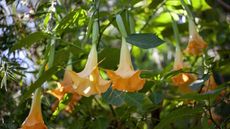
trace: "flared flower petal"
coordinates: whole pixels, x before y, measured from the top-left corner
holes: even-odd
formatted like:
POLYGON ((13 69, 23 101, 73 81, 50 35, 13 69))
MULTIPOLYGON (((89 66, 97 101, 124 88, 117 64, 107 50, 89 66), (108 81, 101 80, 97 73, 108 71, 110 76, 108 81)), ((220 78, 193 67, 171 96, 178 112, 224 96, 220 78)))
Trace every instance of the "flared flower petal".
POLYGON ((120 60, 118 68, 116 71, 107 70, 107 73, 109 77, 112 81, 113 85, 112 84, 112 88, 117 90, 122 91, 134 92, 142 89, 145 83, 145 80, 141 78, 140 78, 139 74, 140 76, 141 71, 137 70, 138 71, 134 71, 133 68, 131 60, 130 53, 127 46, 125 39, 126 38, 122 38, 122 43, 120 56, 120 60))
POLYGON ((72 71, 68 71, 70 74, 71 78, 74 83, 73 87, 78 94, 88 97, 92 95, 104 93, 109 87, 110 85, 110 81, 107 81, 101 78, 98 67, 97 68, 98 63, 97 56, 96 46, 94 43, 89 54, 87 62, 85 67, 83 71, 78 73, 76 73, 72 71))
MULTIPOLYGON (((192 89, 188 86, 198 78, 193 74, 187 73, 180 73, 176 75, 171 78, 173 85, 178 86, 179 90, 183 93, 187 93, 192 92, 192 89)), ((176 48, 176 52, 174 65, 173 70, 179 70, 184 68, 185 66, 183 60, 183 56, 181 50, 178 48, 176 48)))
POLYGON ((179 90, 183 93, 187 93, 192 92, 192 89, 188 86, 198 78, 193 74, 187 73, 179 73, 179 74, 172 77, 171 80, 172 78, 172 83, 176 86, 178 86, 179 90))
POLYGON ((21 129, 47 129, 46 125, 44 123, 41 111, 41 91, 38 91, 41 89, 37 89, 36 91, 33 99, 31 108, 29 114, 23 123, 21 127, 21 129))
POLYGON ((66 93, 71 93, 72 95, 71 99, 65 109, 66 111, 71 112, 74 108, 74 107, 76 104, 81 98, 81 96, 74 90, 72 86, 73 84, 73 82, 69 73, 68 70, 66 70, 64 76, 64 80, 62 82, 58 83, 58 87, 56 89, 50 90, 47 92, 54 96, 58 99, 53 105, 52 103, 52 110, 54 111, 58 105, 58 104, 63 98, 66 93))
POLYGON ((209 91, 213 90, 217 88, 217 85, 213 76, 212 74, 207 81, 205 83, 203 88, 202 89, 202 93, 205 93, 209 91))
POLYGON ((205 48, 207 48, 207 44, 203 39, 198 33, 196 30, 196 28, 194 23, 191 19, 189 22, 189 26, 190 34, 188 45, 186 49, 185 48, 185 52, 189 54, 194 56, 198 56, 202 54, 205 48))

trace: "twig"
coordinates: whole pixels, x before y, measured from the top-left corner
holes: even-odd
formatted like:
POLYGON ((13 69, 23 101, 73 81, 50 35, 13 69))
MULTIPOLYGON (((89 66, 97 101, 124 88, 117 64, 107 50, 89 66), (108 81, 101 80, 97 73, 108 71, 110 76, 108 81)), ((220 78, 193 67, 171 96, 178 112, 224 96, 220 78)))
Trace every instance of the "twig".
POLYGON ((112 24, 112 23, 115 19, 115 17, 113 17, 113 18, 104 28, 100 28, 100 25, 99 27, 100 33, 99 31, 98 43, 98 45, 101 40, 103 34, 106 28, 112 24))
POLYGON ((210 119, 216 126, 216 128, 221 129, 220 125, 214 120, 212 115, 211 108, 210 102, 211 104, 210 99, 210 95, 208 98, 208 107, 207 107, 210 118, 210 119))
POLYGON ((111 104, 109 104, 110 110, 111 110, 114 117, 118 116, 116 114, 116 113, 111 104))
POLYGON ((225 8, 225 9, 230 10, 230 5, 229 5, 222 0, 217 0, 218 3, 225 8))

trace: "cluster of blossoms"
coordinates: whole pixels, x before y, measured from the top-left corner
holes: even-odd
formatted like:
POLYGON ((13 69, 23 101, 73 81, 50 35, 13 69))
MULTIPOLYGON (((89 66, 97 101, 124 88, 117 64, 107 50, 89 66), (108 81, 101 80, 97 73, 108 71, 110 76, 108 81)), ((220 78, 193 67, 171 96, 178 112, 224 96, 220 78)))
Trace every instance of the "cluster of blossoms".
MULTIPOLYGON (((204 51, 207 46, 207 44, 199 34, 196 30, 196 27, 193 21, 190 18, 189 23, 189 40, 188 45, 184 52, 192 56, 198 56, 202 55, 204 51)), ((195 74, 189 73, 179 73, 171 78, 173 84, 178 87, 179 90, 183 93, 189 93, 193 92, 189 85, 195 81, 197 80, 197 76, 195 74)), ((179 47, 176 48, 175 60, 173 70, 179 70, 188 67, 183 61, 183 55, 179 47)), ((216 88, 217 86, 217 85, 212 74, 207 81, 205 83, 201 91, 202 93, 207 92, 216 88)))
MULTIPOLYGON (((66 105, 66 110, 70 112, 72 111, 76 103, 80 100, 82 96, 88 97, 92 95, 100 95, 108 90, 112 82, 112 88, 120 91, 127 92, 134 92, 142 89, 145 83, 145 80, 139 77, 141 70, 134 70, 132 65, 130 53, 125 39, 126 38, 122 37, 122 42, 120 54, 120 60, 117 71, 106 70, 108 77, 112 80, 104 80, 101 76, 99 72, 98 63, 98 59, 97 55, 96 44, 93 43, 84 69, 80 72, 77 73, 67 68, 65 72, 63 81, 58 83, 58 87, 55 89, 47 91, 58 99, 52 106, 52 109, 55 110, 60 100, 62 100, 66 93, 71 93, 72 97, 67 106, 66 105)), ((23 123, 22 125, 22 129, 30 129, 34 128, 39 129, 45 129, 47 128, 44 123, 42 118, 41 109, 40 98, 35 93, 32 106, 29 115, 23 123)))
MULTIPOLYGON (((67 68, 65 72, 63 81, 59 82, 57 88, 49 91, 47 91, 58 99, 52 106, 54 111, 60 100, 62 100, 66 93, 71 93, 72 97, 65 109, 70 112, 74 109, 75 104, 80 100, 82 96, 88 97, 94 95, 100 95, 108 90, 111 84, 113 89, 125 92, 135 92, 140 90, 144 87, 145 79, 140 78, 141 70, 134 70, 133 67, 129 50, 124 36, 122 36, 122 41, 120 55, 120 59, 117 71, 106 70, 108 76, 111 80, 104 80, 101 76, 99 72, 98 63, 96 44, 92 45, 85 67, 82 71, 77 73, 67 68)), ((47 129, 43 121, 41 111, 41 101, 39 92, 34 95, 34 96, 31 108, 29 115, 23 123, 22 125, 22 129, 47 129)), ((185 52, 193 56, 198 56, 202 54, 207 45, 204 40, 200 36, 196 30, 193 21, 189 22, 190 33, 189 42, 185 52)), ((171 78, 174 85, 183 93, 189 93, 194 91, 188 86, 197 79, 196 74, 186 73, 179 73, 171 78)), ((183 55, 180 49, 177 47, 173 70, 179 70, 187 67, 183 61, 183 55)), ((207 91, 215 89, 217 85, 216 84, 212 74, 209 79, 205 82, 205 86, 202 88, 202 92, 207 92, 207 91)))

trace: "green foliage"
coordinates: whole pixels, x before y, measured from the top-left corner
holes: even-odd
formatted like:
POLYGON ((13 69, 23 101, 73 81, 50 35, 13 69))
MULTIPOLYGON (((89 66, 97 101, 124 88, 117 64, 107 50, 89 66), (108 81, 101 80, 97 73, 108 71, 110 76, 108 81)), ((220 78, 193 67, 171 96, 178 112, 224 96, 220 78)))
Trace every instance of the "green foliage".
POLYGON ((148 33, 144 34, 132 34, 128 35, 127 39, 126 37, 127 42, 132 44, 141 48, 147 49, 150 48, 154 48, 162 44, 165 41, 163 41, 156 36, 157 35, 151 34, 147 34, 148 33))
POLYGON ((203 109, 198 107, 194 108, 185 107, 181 107, 177 109, 176 109, 168 114, 167 113, 167 117, 166 118, 162 118, 162 119, 159 124, 154 128, 159 129, 161 129, 168 128, 168 127, 170 124, 175 122, 179 120, 180 119, 184 119, 193 117, 198 116, 200 116, 203 110, 203 109))
POLYGON ((58 25, 56 26, 55 31, 59 34, 61 35, 64 31, 66 31, 72 27, 80 27, 84 25, 86 21, 86 11, 83 9, 76 9, 72 11, 62 19, 58 25))
POLYGON ((12 49, 14 50, 19 49, 25 47, 23 48, 28 48, 33 44, 40 41, 44 40, 46 38, 50 37, 50 34, 43 32, 35 32, 22 39, 16 43, 15 44, 12 49))
POLYGON ((101 51, 100 51, 98 55, 99 61, 100 62, 99 65, 101 68, 110 69, 116 69, 119 62, 120 50, 115 48, 105 48, 101 51))
MULTIPOLYGON (((0 129, 18 129, 27 116, 31 107, 31 99, 29 99, 37 88, 43 88, 42 111, 44 121, 49 129, 55 129, 59 128, 70 129, 185 129, 225 129, 229 128, 229 78, 230 74, 229 51, 230 34, 229 23, 229 12, 225 5, 230 2, 223 1, 222 5, 219 1, 201 0, 149 0, 141 1, 135 0, 129 1, 125 0, 109 1, 104 0, 84 1, 63 0, 55 1, 35 1, 18 3, 11 0, 6 2, 7 8, 1 5, 0 16, 0 80, 1 84, 0 95, 0 129), (56 110, 52 112, 51 108, 56 98, 46 93, 47 89, 53 89, 54 84, 63 80, 65 70, 69 69, 78 72, 84 69, 89 52, 92 45, 92 39, 97 44, 98 56, 98 65, 100 73, 103 79, 109 80, 105 70, 117 70, 119 62, 121 41, 121 37, 125 37, 129 45, 132 63, 135 70, 141 70, 140 77, 146 80, 144 88, 139 91, 133 92, 119 91, 112 88, 113 83, 105 93, 82 98, 76 102, 75 109, 71 112, 66 112, 65 108, 73 97, 72 93, 65 93, 56 110), (187 16, 194 18, 198 32, 208 45, 202 56, 193 57, 183 52, 189 39, 188 23, 187 16), (191 74, 196 74, 197 80, 189 85, 193 92, 185 93, 172 83, 171 78, 182 73, 191 74), (175 44, 179 45, 183 55, 184 68, 177 70, 173 69, 175 49, 175 44), (211 75, 218 86, 211 90, 203 92, 211 75), (98 32, 93 39, 92 26, 98 21, 98 32), (31 7, 24 11, 20 12, 20 6, 31 7), (10 23, 9 17, 12 18, 13 24, 10 23)), ((124 74, 130 74, 129 71, 123 70, 124 74)))

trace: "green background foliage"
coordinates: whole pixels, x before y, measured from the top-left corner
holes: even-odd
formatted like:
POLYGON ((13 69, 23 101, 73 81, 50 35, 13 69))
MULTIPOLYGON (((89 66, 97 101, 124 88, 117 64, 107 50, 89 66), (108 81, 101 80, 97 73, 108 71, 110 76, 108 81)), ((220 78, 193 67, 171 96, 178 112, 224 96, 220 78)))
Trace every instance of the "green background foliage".
POLYGON ((0 79, 1 83, 0 96, 0 129, 14 129, 19 128, 29 112, 31 101, 31 95, 38 87, 43 87, 42 108, 42 112, 45 123, 49 129, 154 129, 212 129, 217 128, 221 129, 230 128, 229 122, 230 118, 229 91, 230 64, 229 60, 230 50, 230 27, 229 0, 222 0, 223 2, 211 0, 184 0, 195 19, 199 33, 208 44, 208 47, 202 56, 198 57, 192 57, 185 54, 185 61, 190 64, 191 69, 185 69, 177 71, 172 71, 174 58, 176 40, 174 36, 173 24, 177 26, 179 31, 176 35, 180 37, 180 45, 182 50, 186 48, 189 35, 188 28, 187 13, 183 7, 180 0, 84 0, 80 1, 66 0, 51 1, 39 0, 32 1, 28 0, 24 3, 20 0, 16 2, 12 0, 6 1, 7 8, 11 10, 11 14, 7 14, 6 8, 1 4, 0 9, 0 48, 0 79), (146 83, 143 89, 137 92, 131 93, 122 92, 114 90, 110 87, 105 93, 100 96, 83 97, 76 105, 74 110, 70 113, 63 110, 72 95, 67 93, 54 113, 51 109, 51 105, 56 99, 45 91, 56 88, 53 82, 61 81, 63 78, 64 71, 67 66, 72 66, 74 71, 78 72, 83 69, 92 43, 92 24, 96 18, 99 22, 99 39, 97 44, 100 72, 103 78, 108 79, 105 73, 106 69, 116 70, 119 62, 121 38, 115 18, 117 14, 121 15, 128 35, 125 40, 129 43, 134 68, 142 70, 141 77, 146 78, 146 83), (180 93, 174 85, 173 87, 170 77, 184 71, 189 72, 196 73, 201 81, 192 85, 193 89, 200 89, 212 72, 218 85, 217 89, 205 94, 194 93, 186 94, 180 93), (210 116, 211 109, 222 118, 220 122, 210 116), (53 62, 45 72, 39 73, 39 69, 46 69, 46 63, 53 62), (21 4, 29 9, 29 11, 19 11, 19 4, 21 4), (7 17, 11 16, 13 23, 8 25, 7 17), (34 27, 27 26, 29 22, 34 22, 34 27), (23 52, 25 56, 20 56, 19 52, 23 52))

